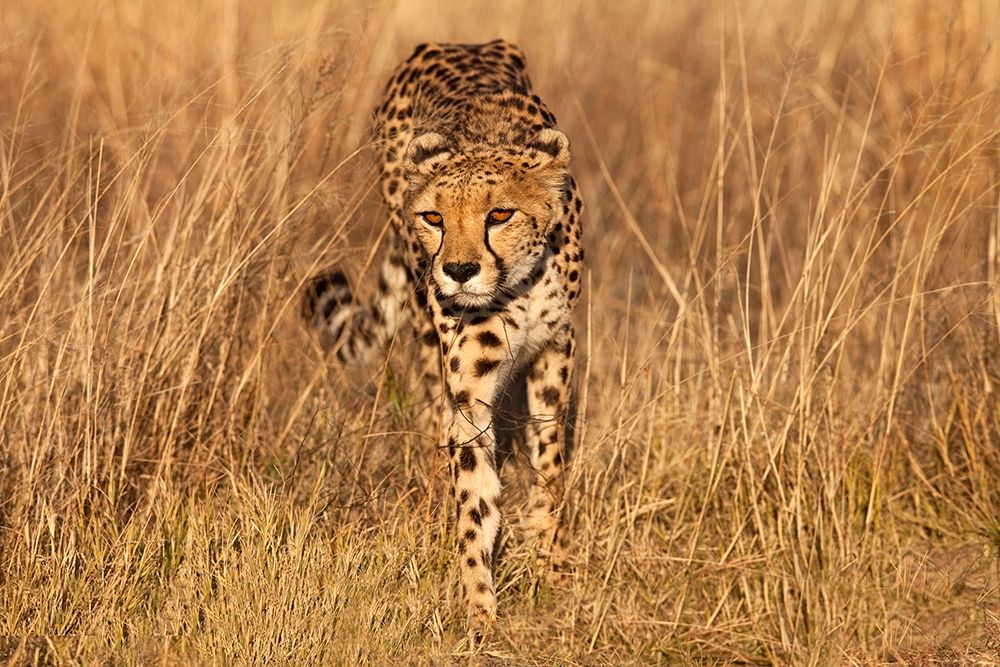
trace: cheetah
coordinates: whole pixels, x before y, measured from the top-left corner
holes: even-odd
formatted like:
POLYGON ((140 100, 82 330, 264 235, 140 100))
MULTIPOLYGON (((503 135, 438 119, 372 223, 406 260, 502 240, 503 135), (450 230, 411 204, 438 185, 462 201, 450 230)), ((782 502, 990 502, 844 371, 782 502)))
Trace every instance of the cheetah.
POLYGON ((575 342, 571 316, 580 295, 582 270, 581 227, 582 200, 570 171, 569 141, 556 127, 556 119, 531 88, 522 51, 511 43, 499 39, 482 45, 422 43, 394 73, 374 114, 374 138, 381 170, 381 191, 391 220, 391 240, 381 269, 375 297, 369 303, 357 300, 344 273, 337 269, 315 278, 305 292, 304 314, 342 363, 375 359, 403 323, 409 322, 421 342, 422 390, 441 406, 426 427, 446 452, 456 510, 457 548, 470 636, 477 642, 496 616, 496 594, 492 574, 494 548, 501 521, 501 487, 495 455, 494 408, 515 373, 526 377, 529 420, 525 438, 534 477, 529 495, 526 526, 544 558, 554 558, 559 546, 566 460, 565 435, 575 342))

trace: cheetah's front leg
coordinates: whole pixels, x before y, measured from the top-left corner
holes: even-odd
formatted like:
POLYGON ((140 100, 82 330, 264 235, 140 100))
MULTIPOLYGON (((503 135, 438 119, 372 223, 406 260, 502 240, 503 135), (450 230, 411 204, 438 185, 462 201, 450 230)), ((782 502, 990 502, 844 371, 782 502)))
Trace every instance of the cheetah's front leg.
POLYGON ((447 443, 457 508, 457 524, 462 588, 468 607, 469 632, 474 641, 478 641, 496 613, 496 598, 492 575, 492 556, 501 520, 500 497, 501 486, 495 459, 495 437, 493 425, 493 405, 512 367, 512 361, 499 317, 495 317, 485 323, 466 327, 455 336, 454 345, 449 350, 445 367, 448 389, 453 403, 453 413, 447 433, 447 443))
POLYGON ((563 556, 559 531, 564 490, 565 428, 569 405, 569 392, 573 366, 574 332, 568 323, 533 361, 527 380, 527 395, 530 420, 527 430, 527 443, 535 479, 529 496, 526 526, 529 535, 538 539, 539 560, 549 560, 556 569, 561 565, 563 556))

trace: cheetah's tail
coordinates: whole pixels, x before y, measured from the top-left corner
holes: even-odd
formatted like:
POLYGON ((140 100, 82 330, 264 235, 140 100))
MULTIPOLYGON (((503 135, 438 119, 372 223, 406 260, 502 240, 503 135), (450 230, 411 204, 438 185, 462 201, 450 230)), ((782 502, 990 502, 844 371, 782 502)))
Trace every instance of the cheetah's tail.
POLYGON ((382 352, 402 321, 409 293, 407 288, 408 273, 396 253, 389 253, 381 267, 376 293, 370 303, 360 301, 352 289, 344 272, 335 268, 314 277, 305 288, 302 303, 302 316, 317 332, 324 350, 334 349, 339 360, 346 364, 371 362, 382 352))

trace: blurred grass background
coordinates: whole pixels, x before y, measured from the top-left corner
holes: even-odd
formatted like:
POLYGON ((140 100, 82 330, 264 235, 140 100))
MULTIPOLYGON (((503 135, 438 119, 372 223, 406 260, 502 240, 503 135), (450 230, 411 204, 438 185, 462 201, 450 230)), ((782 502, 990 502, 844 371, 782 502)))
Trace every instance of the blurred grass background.
MULTIPOLYGON (((588 209, 584 227, 589 267, 579 318, 578 403, 570 492, 573 573, 557 587, 545 582, 510 527, 497 575, 502 619, 480 662, 500 664, 870 664, 1000 660, 1000 436, 998 300, 1000 9, 991 0, 622 2, 618 3, 245 1, 15 0, 0 6, 0 657, 14 664, 434 664, 467 661, 439 454, 413 432, 412 345, 401 336, 383 366, 345 371, 327 363, 297 318, 299 289, 313 272, 337 262, 366 277, 385 218, 376 194, 367 122, 390 69, 419 42, 509 39, 524 48, 533 82, 569 136, 588 209)), ((516 499, 524 464, 514 460, 504 478, 516 499)), ((517 502, 506 503, 510 525, 516 525, 517 502)))

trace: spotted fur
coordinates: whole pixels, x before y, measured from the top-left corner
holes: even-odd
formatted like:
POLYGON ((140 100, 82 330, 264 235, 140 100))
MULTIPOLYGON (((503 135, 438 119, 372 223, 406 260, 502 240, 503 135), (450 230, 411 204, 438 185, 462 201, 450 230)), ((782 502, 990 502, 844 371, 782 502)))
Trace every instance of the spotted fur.
POLYGON ((495 455, 494 408, 516 370, 526 366, 528 407, 531 416, 526 439, 535 476, 528 508, 528 527, 544 557, 554 555, 559 544, 565 463, 565 431, 575 343, 571 314, 580 293, 583 253, 580 246, 582 201, 569 170, 569 146, 553 115, 532 91, 521 50, 499 39, 483 45, 421 44, 395 72, 375 113, 375 135, 381 170, 381 188, 394 233, 380 276, 376 298, 370 303, 357 302, 344 274, 337 270, 316 279, 307 291, 305 313, 343 362, 371 359, 408 318, 422 343, 423 389, 431 398, 443 386, 445 397, 436 424, 429 424, 447 452, 456 508, 457 546, 463 591, 467 602, 470 634, 480 637, 497 611, 492 571, 494 548, 501 519, 501 489, 495 455))

